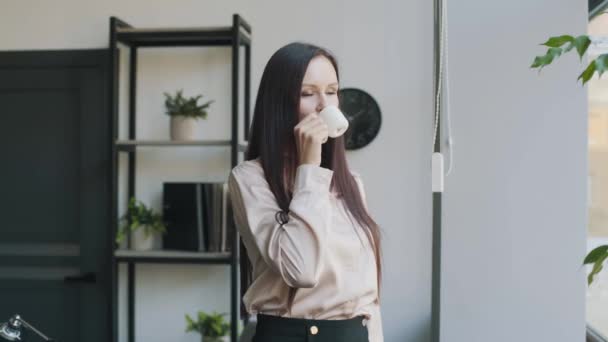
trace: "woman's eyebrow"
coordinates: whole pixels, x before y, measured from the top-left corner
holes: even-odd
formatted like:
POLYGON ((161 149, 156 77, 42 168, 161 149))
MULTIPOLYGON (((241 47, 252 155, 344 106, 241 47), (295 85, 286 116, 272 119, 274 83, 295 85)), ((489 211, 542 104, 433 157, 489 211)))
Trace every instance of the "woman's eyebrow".
MULTIPOLYGON (((316 87, 316 85, 314 84, 310 84, 304 83, 301 85, 306 86, 316 87)), ((338 86, 338 83, 336 82, 329 84, 329 86, 336 85, 334 86, 338 86)))

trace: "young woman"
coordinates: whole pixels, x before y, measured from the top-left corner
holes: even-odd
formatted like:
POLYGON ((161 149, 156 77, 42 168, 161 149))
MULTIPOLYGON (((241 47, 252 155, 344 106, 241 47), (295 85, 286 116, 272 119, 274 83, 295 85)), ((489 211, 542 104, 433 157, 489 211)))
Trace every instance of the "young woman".
POLYGON ((263 72, 257 96, 245 160, 232 169, 228 182, 235 223, 241 236, 241 287, 246 313, 258 315, 254 342, 302 342, 306 341, 357 342, 383 342, 379 295, 381 277, 380 229, 368 212, 363 183, 359 173, 349 170, 345 156, 344 136, 329 139, 327 126, 317 114, 327 105, 339 106, 338 94, 339 88, 338 67, 335 57, 327 50, 310 44, 295 42, 282 47, 272 55, 263 72))

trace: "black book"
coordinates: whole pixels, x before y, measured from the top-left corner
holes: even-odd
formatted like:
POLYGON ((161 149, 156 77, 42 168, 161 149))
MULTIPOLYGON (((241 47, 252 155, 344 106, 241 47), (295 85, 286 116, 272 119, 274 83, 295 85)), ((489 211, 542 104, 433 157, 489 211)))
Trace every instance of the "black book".
POLYGON ((214 184, 212 183, 203 183, 202 186, 204 196, 204 200, 205 206, 203 207, 204 215, 203 227, 205 232, 204 236, 206 237, 205 242, 205 250, 211 252, 213 251, 213 247, 212 238, 214 226, 213 217, 214 208, 216 205, 213 194, 214 184))
POLYGON ((192 251, 213 252, 230 251, 230 227, 228 215, 228 208, 229 204, 227 183, 184 183, 168 182, 163 184, 163 217, 167 225, 167 233, 163 238, 163 248, 192 251))
POLYGON ((199 251, 204 252, 209 251, 208 243, 209 239, 208 226, 209 228, 209 213, 208 206, 212 204, 208 197, 208 193, 206 183, 197 183, 196 186, 197 188, 198 198, 201 204, 198 208, 197 219, 197 227, 199 242, 199 251))
POLYGON ((229 220, 228 213, 229 197, 228 184, 223 182, 222 187, 222 211, 221 218, 220 243, 220 251, 227 251, 227 225, 229 220))
POLYGON ((204 214, 201 190, 200 184, 194 183, 182 183, 173 182, 169 183, 163 183, 163 219, 167 225, 167 232, 163 237, 163 249, 168 249, 192 251, 199 251, 204 250, 204 234, 202 226, 203 222, 202 214, 204 214))
POLYGON ((225 218, 224 220, 225 203, 224 205, 225 199, 224 188, 228 183, 213 183, 208 185, 211 193, 210 196, 212 199, 211 205, 207 207, 211 213, 208 228, 209 246, 209 251, 214 252, 220 252, 225 250, 223 247, 223 233, 225 218))
POLYGON ((232 246, 234 239, 235 232, 236 228, 233 215, 233 209, 229 191, 228 187, 226 182, 224 189, 225 214, 223 217, 224 221, 223 226, 223 232, 224 236, 223 241, 223 251, 232 251, 232 246))

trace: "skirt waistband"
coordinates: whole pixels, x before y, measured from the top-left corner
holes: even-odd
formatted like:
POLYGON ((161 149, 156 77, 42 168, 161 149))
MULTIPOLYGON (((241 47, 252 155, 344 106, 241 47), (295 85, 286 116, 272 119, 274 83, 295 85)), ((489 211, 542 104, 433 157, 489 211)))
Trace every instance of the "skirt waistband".
POLYGON ((282 333, 302 336, 317 332, 332 333, 340 333, 346 331, 367 331, 363 321, 366 317, 361 315, 348 319, 340 319, 336 320, 330 319, 311 319, 277 316, 257 313, 257 323, 256 332, 263 334, 266 332, 275 334, 282 333))

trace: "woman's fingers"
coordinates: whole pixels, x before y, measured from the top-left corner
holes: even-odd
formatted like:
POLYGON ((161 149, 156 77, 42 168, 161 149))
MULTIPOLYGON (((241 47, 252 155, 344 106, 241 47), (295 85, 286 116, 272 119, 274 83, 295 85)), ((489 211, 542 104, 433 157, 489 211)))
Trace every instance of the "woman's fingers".
POLYGON ((311 135, 314 136, 315 141, 317 141, 321 143, 325 143, 327 141, 328 133, 328 129, 327 125, 323 122, 320 123, 315 125, 311 127, 311 135))
POLYGON ((294 129, 302 138, 311 137, 320 142, 325 142, 328 134, 328 127, 326 123, 315 113, 311 113, 304 118, 294 129))
POLYGON ((311 113, 302 119, 296 126, 305 127, 311 126, 319 121, 322 121, 319 116, 315 113, 311 113))
POLYGON ((321 159, 321 145, 327 141, 328 137, 328 125, 319 117, 317 113, 311 113, 305 117, 295 126, 294 131, 300 164, 307 163, 318 165, 320 165, 321 159))

